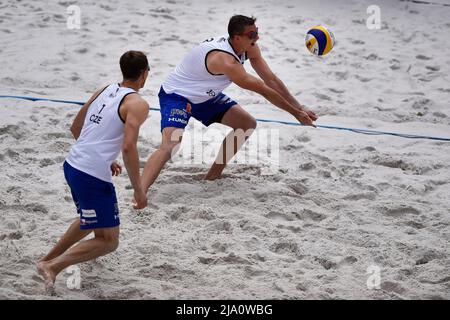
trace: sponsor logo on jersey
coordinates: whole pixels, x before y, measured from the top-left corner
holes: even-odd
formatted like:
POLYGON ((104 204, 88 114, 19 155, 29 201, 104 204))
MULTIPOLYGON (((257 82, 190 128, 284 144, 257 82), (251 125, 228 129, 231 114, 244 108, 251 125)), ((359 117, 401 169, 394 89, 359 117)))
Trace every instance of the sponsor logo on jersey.
POLYGON ((93 209, 89 210, 85 209, 80 210, 82 211, 82 217, 85 218, 94 218, 98 217, 96 215, 96 211, 93 209))
POLYGON ((170 115, 171 117, 178 116, 184 117, 186 118, 188 116, 186 112, 186 111, 180 109, 174 108, 172 109, 171 110, 170 115))
POLYGON ((179 118, 169 118, 168 121, 171 122, 175 122, 185 124, 187 125, 187 121, 179 118))

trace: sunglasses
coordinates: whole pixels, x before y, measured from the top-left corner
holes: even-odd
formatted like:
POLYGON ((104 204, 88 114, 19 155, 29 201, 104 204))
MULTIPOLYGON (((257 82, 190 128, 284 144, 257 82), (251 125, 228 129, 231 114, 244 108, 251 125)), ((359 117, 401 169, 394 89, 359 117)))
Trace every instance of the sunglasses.
POLYGON ((241 34, 247 36, 248 36, 250 40, 251 38, 252 40, 256 39, 258 36, 258 29, 257 27, 256 31, 250 31, 246 33, 241 34))

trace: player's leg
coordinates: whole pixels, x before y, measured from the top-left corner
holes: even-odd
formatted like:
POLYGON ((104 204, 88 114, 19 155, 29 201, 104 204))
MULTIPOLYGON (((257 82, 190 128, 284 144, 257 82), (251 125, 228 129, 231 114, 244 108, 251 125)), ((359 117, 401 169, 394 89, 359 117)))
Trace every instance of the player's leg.
POLYGON ((47 291, 51 291, 53 287, 56 277, 60 272, 69 266, 94 259, 112 252, 117 249, 119 242, 119 226, 115 226, 117 227, 97 229, 94 230, 95 238, 80 242, 75 246, 71 248, 61 255, 52 260, 39 262, 37 267, 39 272, 44 279, 47 291))
POLYGON ((172 127, 165 127, 162 132, 162 142, 159 148, 151 155, 147 161, 143 171, 141 179, 144 192, 147 192, 150 187, 154 182, 159 175, 166 162, 171 159, 172 155, 177 151, 181 142, 184 129, 180 128, 172 127))
POLYGON ((73 245, 84 238, 92 232, 92 230, 80 230, 80 219, 76 218, 74 222, 70 225, 65 234, 59 239, 57 243, 52 249, 46 256, 39 260, 39 262, 51 260, 61 255, 73 245))
POLYGON ((220 123, 230 127, 233 129, 224 140, 221 146, 215 161, 206 175, 204 179, 207 180, 214 180, 219 178, 226 165, 234 156, 253 132, 257 124, 255 118, 247 112, 239 105, 233 105, 224 115, 220 123))

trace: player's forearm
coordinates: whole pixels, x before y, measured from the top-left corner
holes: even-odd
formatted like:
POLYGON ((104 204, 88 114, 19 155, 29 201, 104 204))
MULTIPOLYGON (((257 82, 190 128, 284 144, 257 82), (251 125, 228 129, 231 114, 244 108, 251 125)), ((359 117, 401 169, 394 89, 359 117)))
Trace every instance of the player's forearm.
POLYGON ((139 160, 138 151, 136 145, 124 145, 122 150, 122 154, 125 166, 127 170, 128 175, 133 188, 136 191, 141 191, 142 187, 140 181, 139 164, 139 160))
POLYGON ((295 116, 295 115, 298 110, 298 109, 291 104, 291 103, 275 90, 272 88, 268 86, 266 86, 266 87, 261 93, 267 100, 276 106, 286 111, 295 116))
POLYGON ((276 91, 283 97, 292 105, 300 109, 303 109, 303 106, 294 98, 285 85, 278 77, 275 77, 275 78, 271 80, 266 83, 268 86, 276 91))

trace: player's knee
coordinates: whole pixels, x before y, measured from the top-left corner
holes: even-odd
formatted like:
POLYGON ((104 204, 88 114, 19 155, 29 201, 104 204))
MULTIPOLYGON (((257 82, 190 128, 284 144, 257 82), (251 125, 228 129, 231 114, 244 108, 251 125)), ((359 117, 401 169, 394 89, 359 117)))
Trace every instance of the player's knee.
POLYGON ((112 235, 106 234, 100 237, 103 242, 106 250, 109 253, 113 252, 118 248, 119 244, 119 237, 115 235, 112 235))
POLYGON ((170 158, 172 154, 178 150, 178 145, 179 147, 180 142, 176 142, 175 141, 171 142, 165 143, 164 144, 160 146, 159 151, 163 153, 166 158, 170 158))
POLYGON ((255 118, 253 117, 251 117, 248 121, 248 128, 246 129, 252 129, 252 130, 256 129, 257 125, 257 122, 255 118))
POLYGON ((250 118, 246 119, 245 123, 243 123, 242 128, 246 133, 248 135, 252 134, 255 129, 256 129, 257 123, 256 119, 252 117, 248 117, 250 118))
POLYGON ((113 252, 118 249, 119 243, 119 238, 117 237, 112 237, 108 239, 105 239, 106 245, 108 249, 108 252, 113 252))

